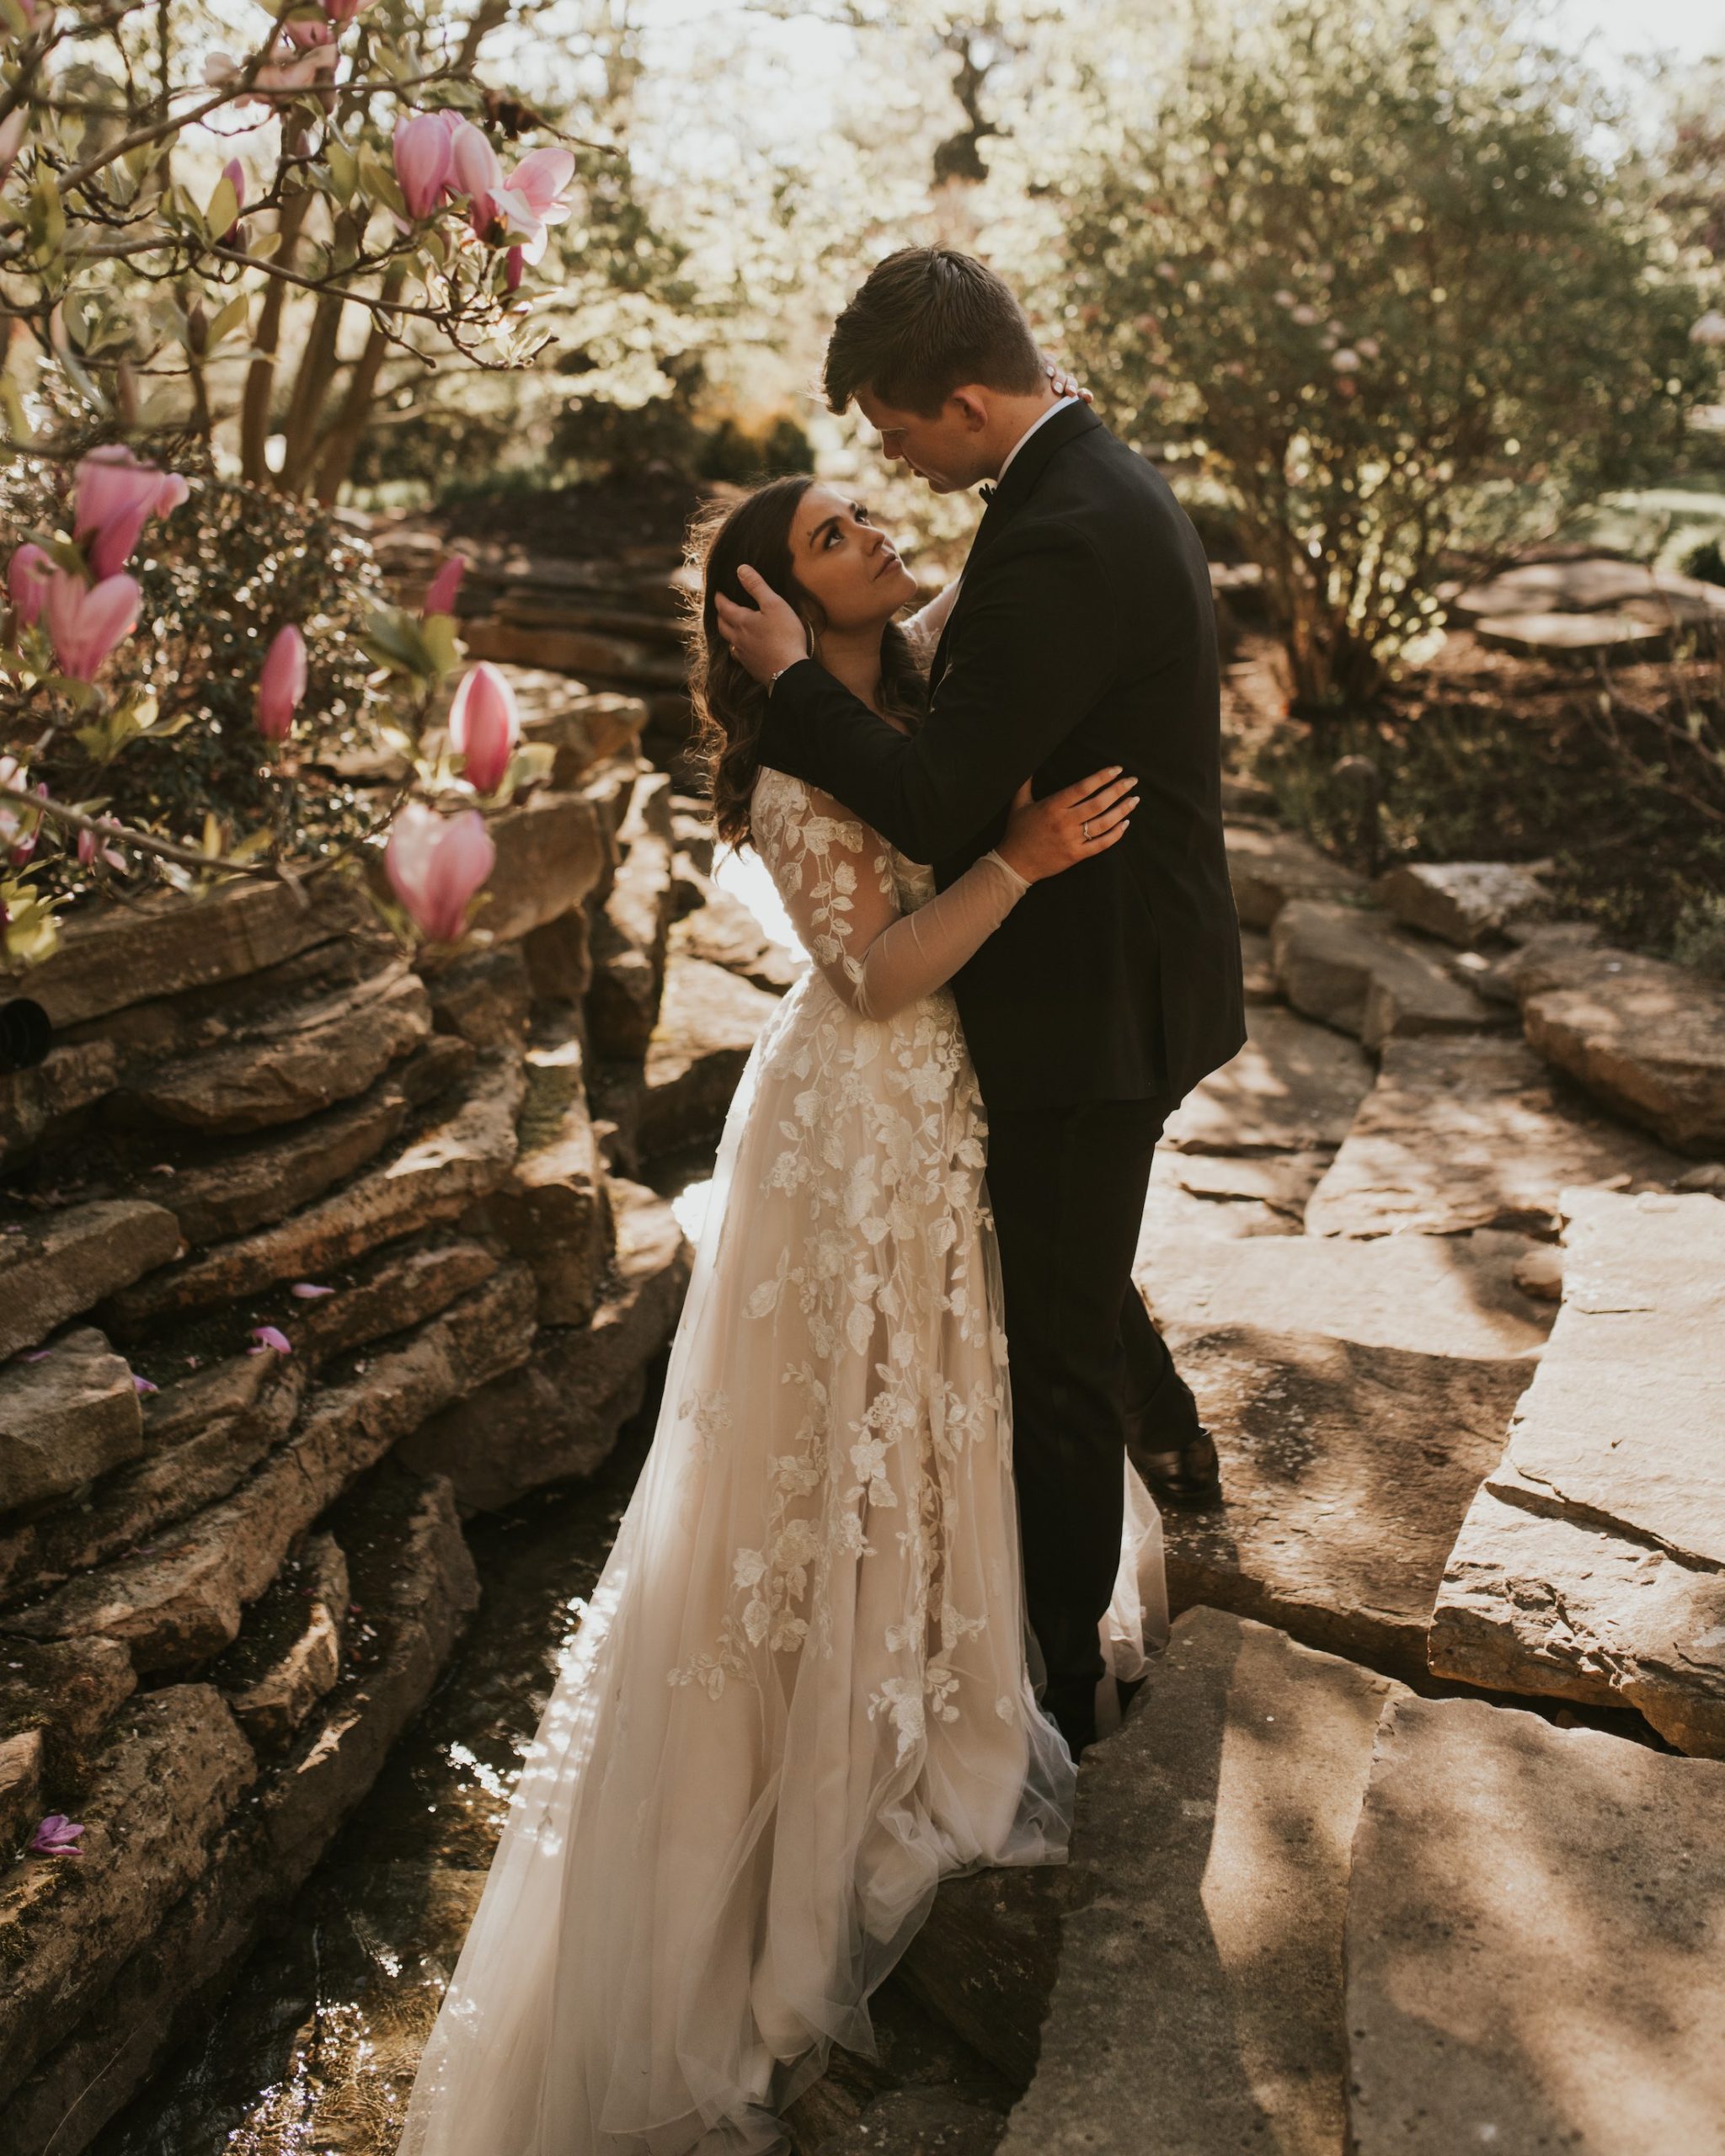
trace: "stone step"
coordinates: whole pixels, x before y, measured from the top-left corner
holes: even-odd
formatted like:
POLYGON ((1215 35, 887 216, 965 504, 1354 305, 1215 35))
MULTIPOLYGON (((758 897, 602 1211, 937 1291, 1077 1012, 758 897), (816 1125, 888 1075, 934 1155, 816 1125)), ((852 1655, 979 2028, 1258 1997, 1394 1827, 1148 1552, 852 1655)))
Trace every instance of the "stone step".
POLYGON ((1279 911, 1272 931, 1274 970, 1282 991, 1296 1009, 1359 1038, 1366 1049, 1375 1050, 1393 1036, 1475 1032, 1497 1022, 1493 1013, 1471 989, 1453 974, 1439 947, 1401 931, 1383 914, 1328 901, 1294 899, 1279 911))
POLYGON ((1306 1213, 1307 1231, 1316 1235, 1374 1236, 1405 1231, 1447 1235, 1482 1228, 1513 1229, 1540 1235, 1557 1235, 1565 1187, 1592 1184, 1634 1189, 1669 1187, 1686 1164, 1643 1135, 1599 1115, 1554 1082, 1549 1068, 1520 1041, 1477 1037, 1386 1042, 1379 1076, 1306 1213))
POLYGON ((1294 899, 1364 898, 1365 887, 1363 878, 1298 835, 1284 830, 1230 823, 1226 832, 1228 872, 1241 925, 1252 930, 1268 930, 1284 905, 1294 899))
POLYGON ((1471 1701, 1399 1699, 1383 1716, 1354 1852, 1347 1923, 1349 2148, 1366 2156, 1458 2156, 1458 2151, 1590 2149, 1621 2156, 1719 2156, 1725 2148, 1725 1964, 1717 1951, 1725 1917, 1725 1764, 1685 1760, 1587 1729, 1557 1730, 1537 1716, 1471 1701))
POLYGON ((1402 925, 1466 950, 1503 934, 1512 922, 1537 917, 1550 910, 1551 898, 1535 875, 1522 868, 1503 863, 1458 862, 1441 864, 1408 864, 1388 872, 1373 884, 1373 898, 1402 925))
POLYGON ((1690 1155, 1725 1156, 1725 981, 1572 934, 1541 938, 1505 969, 1509 984, 1519 996, 1525 1036, 1534 1049, 1614 1111, 1653 1132, 1668 1145, 1690 1155))
POLYGON ((1332 1030, 1274 1006, 1248 1006, 1246 1015, 1247 1044, 1236 1057, 1188 1096, 1167 1124, 1162 1145, 1179 1152, 1228 1154, 1304 1153, 1340 1146, 1373 1082, 1372 1065, 1358 1048, 1332 1030))
POLYGON ((1570 1195, 1564 1299, 1545 1358, 1454 1547, 1434 1616, 1429 1659, 1437 1673, 1503 1689, 1637 1706, 1674 1743, 1725 1758, 1725 1203, 1710 1195, 1631 1197, 1579 1191, 1570 1195))
POLYGON ((1119 1734, 1086 1754, 1080 1777, 1070 1907, 1060 1919, 1060 1970, 1044 2025, 1036 2078, 1013 2111, 1000 2156, 1207 2156, 1258 2147, 1286 2156, 1342 2156, 1348 2052, 1343 1993, 1343 1929, 1350 1858, 1381 1711, 1406 1695, 1393 1681, 1295 1644, 1279 1632, 1210 1609, 1193 1609, 1179 1619, 1119 1734))
POLYGON ((1166 1509, 1162 1528, 1171 1606, 1210 1604, 1284 1629, 1307 1643, 1417 1681, 1425 1674, 1432 1611, 1451 1550, 1481 1478, 1501 1451, 1503 1433, 1530 1374, 1524 1360, 1429 1354, 1319 1334, 1234 1325, 1170 1334, 1178 1365, 1218 1444, 1223 1501, 1204 1510, 1166 1509))
POLYGON ((1669 626, 1648 621, 1626 610, 1578 614, 1557 612, 1515 614, 1477 618, 1473 625, 1476 635, 1485 647, 1526 658, 1583 661, 1612 659, 1647 660, 1664 654, 1670 643, 1669 626))

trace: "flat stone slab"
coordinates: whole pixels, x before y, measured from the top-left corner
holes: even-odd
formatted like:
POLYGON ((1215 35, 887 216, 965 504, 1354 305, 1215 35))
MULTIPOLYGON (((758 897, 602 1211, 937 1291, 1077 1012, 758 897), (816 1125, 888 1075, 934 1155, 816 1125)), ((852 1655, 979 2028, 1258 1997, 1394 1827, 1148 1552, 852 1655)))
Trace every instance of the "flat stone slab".
POLYGON ((1252 2148, 1284 2156, 1338 2156, 1343 2141, 1348 2028, 1343 2013, 1343 1927, 1350 1857, 1381 1713, 1406 1694, 1394 1681, 1295 1644, 1279 1631, 1201 1608, 1179 1617, 1119 1733, 1086 1753, 1080 1777, 1071 1907, 1060 1919, 1061 1955, 1034 2081, 1012 2113, 1000 2156, 1208 2156, 1252 2148))
POLYGON ((1326 1171, 1330 1157, 1327 1154, 1218 1155, 1159 1150, 1154 1161, 1140 1240, 1140 1257, 1151 1263, 1157 1249, 1192 1236, 1295 1235, 1300 1234, 1306 1201, 1326 1171))
POLYGON ((646 1090, 640 1113, 638 1141, 643 1158, 649 1159, 717 1137, 755 1041, 778 1007, 779 999, 720 967, 700 959, 676 955, 667 967, 663 1001, 644 1062, 646 1090))
POLYGON ((1418 1678, 1425 1673, 1430 1618, 1450 1553, 1481 1479, 1500 1454, 1503 1433, 1529 1374, 1525 1361, 1423 1353, 1321 1335, 1235 1325, 1173 1338, 1177 1362, 1219 1447, 1224 1498, 1217 1508, 1164 1512, 1165 1550, 1171 1606, 1209 1604, 1285 1628, 1309 1643, 1418 1678))
POLYGON ((1572 1195, 1563 1302, 1545 1357, 1510 1435, 1505 1464, 1520 1481, 1547 1489, 1551 1509, 1616 1526, 1696 1562, 1725 1566, 1725 1204, 1708 1195, 1635 1198, 1579 1193, 1572 1195))
POLYGON ((1373 1066, 1354 1045, 1332 1031, 1279 1008, 1248 1006, 1246 1015, 1247 1042, 1237 1055, 1189 1094, 1167 1122, 1162 1146, 1182 1153, 1252 1154, 1300 1153, 1340 1145, 1373 1081, 1373 1066))
POLYGON ((1278 915, 1272 933, 1276 974, 1283 992, 1296 1009, 1356 1036, 1370 1050, 1394 1036, 1477 1031, 1493 1022, 1493 1013, 1471 989, 1454 977, 1438 948, 1404 933, 1383 915, 1363 908, 1316 900, 1294 900, 1278 915))
POLYGON ((1311 1332, 1428 1355, 1489 1361, 1537 1356, 1552 1323, 1551 1308, 1529 1297, 1516 1282, 1516 1270, 1535 1243, 1508 1232, 1482 1231, 1451 1237, 1405 1235, 1374 1240, 1275 1236, 1199 1241, 1140 1251, 1134 1276, 1160 1326, 1172 1336, 1192 1336, 1227 1326, 1252 1326, 1274 1332, 1311 1332))
POLYGON ((1549 1067, 1519 1040, 1477 1037, 1392 1040, 1386 1044, 1377 1084, 1364 1101, 1344 1144, 1313 1195, 1305 1217, 1308 1233, 1319 1235, 1373 1236, 1409 1231, 1442 1235, 1493 1227, 1555 1236, 1562 1215, 1562 1194, 1567 1187, 1611 1186, 1635 1190, 1669 1188, 1685 1163, 1640 1133, 1603 1117, 1554 1083, 1549 1067))
POLYGON ((1460 593, 1451 602, 1451 611, 1469 621, 1497 616, 1587 612, 1618 606, 1630 600, 1648 596, 1659 588, 1654 574, 1639 564, 1600 557, 1522 565, 1460 593))
POLYGON ((1384 1716, 1354 1849, 1346 1932, 1349 2146, 1362 2156, 1456 2156, 1462 2151, 1592 2150, 1619 2156, 1715 2156, 1725 2148, 1725 1764, 1681 1759, 1586 1729, 1557 1730, 1537 1716, 1466 1700, 1398 1700, 1384 1716))
POLYGON ((71 1207, 0 1232, 0 1360, 42 1342, 56 1327, 173 1257, 180 1243, 179 1226, 171 1213, 147 1201, 101 1201, 71 1207))
POLYGON ((23 994, 40 1003, 57 1029, 143 1001, 260 972, 365 922, 369 913, 362 896, 347 887, 328 882, 307 890, 259 877, 227 883, 200 899, 170 894, 144 897, 132 905, 93 910, 66 921, 56 954, 24 974, 0 971, 0 999, 23 994))
POLYGON ((278 1282, 311 1278, 398 1236, 459 1215, 505 1179, 517 1152, 515 1118, 526 1086, 521 1057, 502 1053, 482 1061, 445 1116, 384 1164, 368 1170, 340 1190, 275 1225, 198 1253, 179 1266, 165 1267, 113 1299, 107 1307, 113 1326, 128 1337, 161 1318, 256 1292, 278 1282))
POLYGON ((1435 1614, 1429 1658, 1439 1673, 1509 1689, 1637 1708, 1672 1742, 1693 1752, 1725 1755, 1725 1205, 1709 1195, 1659 1198, 1573 1193, 1562 1304, 1547 1352, 1452 1552, 1435 1614))
POLYGON ((431 1010, 425 986, 417 975, 398 964, 384 967, 370 981, 280 1012, 248 1038, 133 1077, 126 1089, 127 1100, 147 1115, 213 1134, 243 1133, 299 1120, 366 1091, 391 1064, 422 1042, 431 1030, 431 1010))
POLYGON ((1570 1700, 1595 1707, 1634 1709, 1671 1745, 1694 1756, 1725 1759, 1725 1572, 1694 1564, 1607 1528, 1546 1513, 1538 1486, 1519 1484, 1501 1469, 1477 1492, 1448 1561, 1429 1641, 1429 1666, 1436 1675, 1492 1689, 1570 1700))
POLYGON ((1479 617, 1474 623, 1475 633, 1483 645, 1519 656, 1581 658, 1632 655, 1650 656, 1665 643, 1668 629, 1626 611, 1579 614, 1548 612, 1479 617))
POLYGON ((1526 1037, 1534 1049, 1617 1113, 1652 1130, 1667 1145, 1689 1154, 1725 1155, 1725 983, 1683 968, 1601 945, 1554 942, 1537 945, 1514 973, 1526 1037))
POLYGON ((1404 864, 1380 878, 1373 886, 1373 898, 1403 925, 1466 949, 1502 934, 1510 922, 1538 915, 1549 909, 1549 895, 1536 877, 1522 868, 1504 863, 1404 864))
POLYGON ((1268 929, 1284 905, 1293 899, 1364 896, 1365 879, 1291 831, 1231 824, 1225 833, 1229 875, 1239 919, 1245 929, 1268 929))
POLYGON ((143 1449, 143 1417, 131 1370, 98 1331, 83 1327, 60 1338, 42 1360, 0 1366, 0 1512, 67 1494, 104 1471, 139 1454, 143 1449))

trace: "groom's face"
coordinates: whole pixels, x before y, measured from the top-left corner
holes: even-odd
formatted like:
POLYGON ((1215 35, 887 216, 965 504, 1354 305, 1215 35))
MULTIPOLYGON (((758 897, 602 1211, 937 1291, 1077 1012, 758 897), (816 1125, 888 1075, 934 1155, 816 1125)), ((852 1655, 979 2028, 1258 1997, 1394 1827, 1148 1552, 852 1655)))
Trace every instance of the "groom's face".
POLYGON ((856 402, 863 417, 879 433, 882 454, 889 463, 902 462, 939 494, 964 490, 991 474, 983 445, 986 422, 972 397, 965 392, 954 392, 933 417, 885 405, 868 389, 858 391, 856 402))

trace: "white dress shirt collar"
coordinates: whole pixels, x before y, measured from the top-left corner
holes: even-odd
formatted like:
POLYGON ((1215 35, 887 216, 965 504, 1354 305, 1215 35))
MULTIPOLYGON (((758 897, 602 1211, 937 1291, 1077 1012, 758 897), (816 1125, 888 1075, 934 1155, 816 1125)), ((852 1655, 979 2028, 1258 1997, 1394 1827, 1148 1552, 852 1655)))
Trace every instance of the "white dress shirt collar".
POLYGON ((1069 394, 1060 398, 1039 416, 1017 440, 1001 463, 996 482, 1002 479, 1013 460, 1034 433, 1060 411, 1068 406, 1080 401, 1076 396, 1069 394))

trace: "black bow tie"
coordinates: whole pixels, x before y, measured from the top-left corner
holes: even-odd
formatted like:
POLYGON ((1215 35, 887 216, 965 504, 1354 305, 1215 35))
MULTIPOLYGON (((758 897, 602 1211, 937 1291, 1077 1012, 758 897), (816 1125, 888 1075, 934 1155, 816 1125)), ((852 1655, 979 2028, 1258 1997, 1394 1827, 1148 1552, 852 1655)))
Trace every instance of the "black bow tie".
POLYGON ((992 483, 984 483, 979 489, 980 498, 985 505, 991 503, 996 497, 996 488, 992 483))

